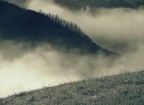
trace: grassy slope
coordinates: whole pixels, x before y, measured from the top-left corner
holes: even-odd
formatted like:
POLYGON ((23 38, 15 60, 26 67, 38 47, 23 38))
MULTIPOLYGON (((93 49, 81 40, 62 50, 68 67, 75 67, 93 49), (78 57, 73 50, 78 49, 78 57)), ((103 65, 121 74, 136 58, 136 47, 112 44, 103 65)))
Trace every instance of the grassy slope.
POLYGON ((7 98, 3 99, 0 100, 0 105, 144 105, 144 71, 140 71, 142 72, 139 72, 123 74, 97 79, 86 80, 74 83, 70 83, 62 85, 56 86, 57 87, 43 88, 44 89, 29 92, 25 92, 11 96, 7 98))

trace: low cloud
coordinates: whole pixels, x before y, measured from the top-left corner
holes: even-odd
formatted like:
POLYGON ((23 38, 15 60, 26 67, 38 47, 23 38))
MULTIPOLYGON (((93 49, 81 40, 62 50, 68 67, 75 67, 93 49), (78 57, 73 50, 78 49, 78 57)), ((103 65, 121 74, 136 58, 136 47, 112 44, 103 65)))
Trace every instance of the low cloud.
POLYGON ((12 42, 3 42, 0 47, 1 48, 3 52, 7 52, 7 47, 8 45, 11 50, 12 51, 8 54, 9 56, 5 55, 5 53, 0 52, 0 84, 1 82, 0 91, 0 97, 4 97, 18 92, 24 91, 41 88, 45 86, 52 86, 57 85, 63 83, 80 80, 89 78, 100 77, 107 75, 118 74, 124 72, 128 72, 137 71, 143 69, 144 61, 143 57, 142 59, 144 49, 138 48, 137 52, 128 53, 123 55, 119 58, 115 59, 109 57, 105 57, 102 55, 97 56, 93 55, 81 55, 73 53, 66 53, 62 51, 58 51, 54 49, 49 45, 45 43, 39 45, 35 48, 33 48, 24 43, 18 42, 14 42, 10 41, 12 42), (19 56, 16 55, 19 54, 19 56), (20 50, 15 50, 18 49, 20 50), (24 53, 19 53, 22 52, 24 53))

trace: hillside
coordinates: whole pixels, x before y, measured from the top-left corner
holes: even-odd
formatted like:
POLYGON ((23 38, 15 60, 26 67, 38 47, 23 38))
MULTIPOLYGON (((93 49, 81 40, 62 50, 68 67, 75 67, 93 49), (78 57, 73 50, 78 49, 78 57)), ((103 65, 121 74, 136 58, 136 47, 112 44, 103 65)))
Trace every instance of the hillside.
POLYGON ((54 16, 50 14, 45 14, 41 12, 36 12, 31 10, 27 10, 19 7, 13 4, 7 2, 1 1, 0 2, 0 36, 1 40, 7 40, 20 41, 24 41, 24 42, 28 41, 34 44, 35 43, 40 43, 44 42, 48 43, 54 47, 57 48, 62 49, 62 48, 66 49, 70 51, 77 50, 83 53, 96 53, 100 51, 107 55, 112 53, 104 49, 92 41, 88 36, 83 33, 79 27, 72 23, 69 23, 63 20, 56 16, 54 16))
POLYGON ((83 8, 84 9, 86 9, 88 6, 90 9, 103 8, 101 7, 106 8, 137 8, 141 6, 144 6, 144 0, 54 0, 56 3, 69 8, 72 9, 79 10, 83 8))
POLYGON ((69 83, 61 85, 54 87, 50 87, 28 92, 24 92, 10 96, 4 99, 0 99, 0 105, 144 105, 144 71, 140 71, 142 72, 137 72, 124 74, 116 75, 108 77, 102 77, 104 78, 86 80, 77 82, 69 83))

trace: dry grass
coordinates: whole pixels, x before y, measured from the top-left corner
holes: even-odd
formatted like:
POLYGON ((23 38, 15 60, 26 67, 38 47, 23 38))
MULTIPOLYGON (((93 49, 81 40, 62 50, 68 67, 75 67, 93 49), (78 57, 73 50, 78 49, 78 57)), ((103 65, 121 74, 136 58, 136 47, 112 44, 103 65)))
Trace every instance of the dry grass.
POLYGON ((76 82, 70 83, 65 84, 54 87, 43 88, 43 89, 27 92, 21 92, 23 93, 13 95, 4 99, 0 99, 0 105, 144 105, 144 71, 140 71, 142 72, 137 72, 124 74, 116 75, 108 77, 104 77, 99 79, 93 79, 76 82))

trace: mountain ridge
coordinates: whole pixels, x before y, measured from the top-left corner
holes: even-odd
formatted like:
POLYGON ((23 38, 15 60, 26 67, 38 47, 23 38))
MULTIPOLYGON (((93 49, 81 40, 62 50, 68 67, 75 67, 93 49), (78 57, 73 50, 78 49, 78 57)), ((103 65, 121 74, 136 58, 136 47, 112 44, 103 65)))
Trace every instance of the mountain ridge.
POLYGON ((83 33, 79 27, 72 23, 69 23, 63 20, 56 16, 47 14, 47 15, 30 10, 27 10, 19 7, 10 3, 4 1, 0 1, 0 25, 1 31, 0 29, 1 36, 1 40, 23 40, 37 42, 47 42, 50 44, 59 48, 59 46, 67 49, 78 50, 85 53, 96 53, 100 51, 104 52, 106 55, 111 53, 111 52, 107 50, 102 48, 91 40, 88 36, 83 33))

